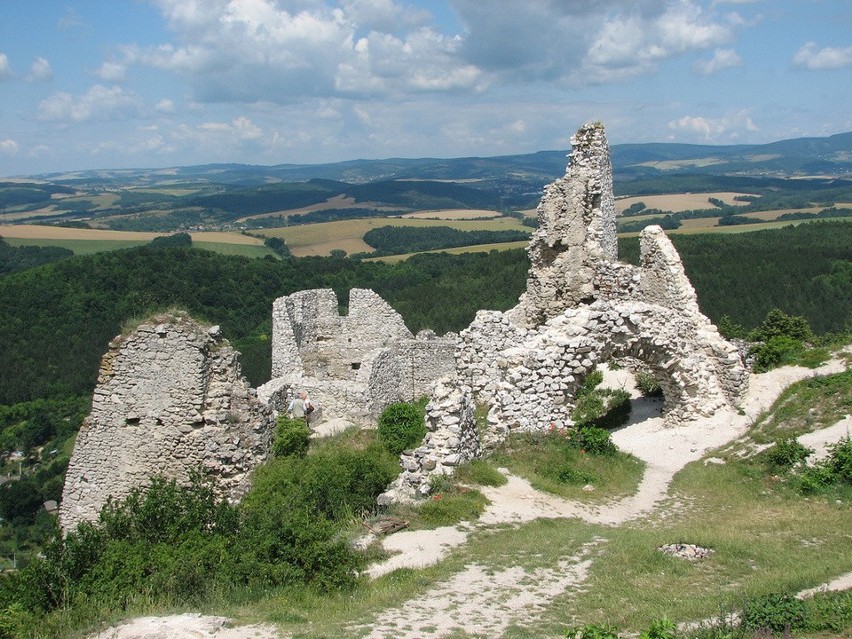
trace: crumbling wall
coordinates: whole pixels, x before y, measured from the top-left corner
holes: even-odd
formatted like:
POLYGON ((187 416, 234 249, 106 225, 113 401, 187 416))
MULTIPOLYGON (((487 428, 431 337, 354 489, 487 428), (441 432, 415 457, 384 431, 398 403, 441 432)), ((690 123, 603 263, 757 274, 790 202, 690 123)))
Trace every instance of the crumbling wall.
POLYGON ((59 518, 64 531, 74 528, 79 521, 94 520, 109 497, 123 499, 133 488, 146 486, 155 474, 185 482, 193 470, 203 470, 215 479, 219 492, 231 499, 239 499, 249 487, 249 473, 267 457, 273 429, 271 410, 260 401, 241 374, 236 352, 219 336, 218 327, 206 328, 184 315, 169 315, 142 324, 128 336, 116 338, 103 358, 90 413, 80 429, 66 476, 59 518))
POLYGON ((455 334, 437 338, 431 331, 423 331, 415 338, 407 328, 401 316, 376 293, 367 289, 352 289, 349 294, 348 314, 340 315, 336 294, 328 288, 298 292, 276 300, 273 307, 273 361, 272 380, 257 391, 280 411, 299 390, 307 390, 319 410, 314 420, 344 419, 361 426, 372 426, 383 408, 396 401, 416 399, 428 394, 432 383, 440 377, 454 371, 455 334))
POLYGON ((428 496, 432 490, 430 479, 435 476, 452 474, 458 465, 479 457, 481 453, 480 442, 475 419, 475 407, 469 392, 452 378, 445 378, 435 384, 430 402, 426 406, 425 422, 427 432, 421 445, 409 452, 404 452, 401 456, 402 471, 395 481, 379 499, 379 505, 389 504, 397 500, 416 499, 428 496))
POLYGON ((539 225, 532 236, 528 250, 532 266, 529 271, 526 289, 517 306, 509 315, 515 323, 527 326, 537 326, 566 309, 595 299, 595 276, 601 261, 617 261, 616 213, 612 188, 612 168, 607 141, 602 124, 590 124, 581 128, 571 139, 573 147, 565 176, 547 186, 537 210, 539 225))
MULTIPOLYGON (((529 247, 530 266, 526 288, 516 307, 507 312, 480 311, 471 325, 460 334, 456 357, 456 377, 449 384, 466 402, 488 404, 487 426, 478 445, 490 450, 515 430, 536 431, 571 425, 577 390, 596 365, 612 359, 639 363, 657 378, 664 392, 666 421, 675 425, 738 403, 747 388, 748 372, 736 348, 720 336, 717 330, 700 311, 695 294, 674 246, 659 227, 647 227, 640 236, 641 265, 637 267, 617 262, 617 244, 611 162, 602 124, 584 125, 572 139, 573 149, 565 176, 546 187, 538 209, 539 228, 533 233, 529 247)), ((406 473, 397 490, 423 492, 418 486, 428 486, 428 475, 441 467, 441 455, 454 461, 465 449, 440 448, 420 457, 438 457, 434 468, 411 456, 402 458, 406 473)), ((455 416, 455 405, 438 403, 430 418, 439 424, 443 415, 455 416)))

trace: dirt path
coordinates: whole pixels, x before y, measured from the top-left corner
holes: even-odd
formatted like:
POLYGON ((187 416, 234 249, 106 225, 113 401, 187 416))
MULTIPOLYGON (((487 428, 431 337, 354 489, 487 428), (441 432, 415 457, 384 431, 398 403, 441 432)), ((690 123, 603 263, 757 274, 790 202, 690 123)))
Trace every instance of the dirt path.
MULTIPOLYGON (((842 372, 845 368, 840 361, 834 360, 816 370, 788 366, 752 378, 749 392, 744 400, 741 413, 730 410, 678 427, 666 427, 659 413, 660 406, 652 401, 639 401, 633 421, 613 434, 613 440, 619 448, 636 456, 646 463, 645 473, 635 494, 606 504, 591 506, 536 491, 523 479, 506 473, 508 483, 502 487, 481 489, 491 502, 477 522, 429 531, 400 532, 388 537, 382 544, 387 551, 400 553, 370 568, 369 575, 378 576, 403 566, 419 567, 440 561, 452 549, 464 543, 472 530, 510 523, 520 524, 539 518, 577 518, 590 523, 616 526, 652 513, 667 495, 669 486, 676 472, 690 462, 701 458, 708 451, 742 436, 757 417, 768 408, 789 384, 811 376, 842 372)), ((455 589, 462 597, 471 592, 492 593, 501 589, 505 576, 503 572, 489 574, 473 566, 402 606, 383 612, 368 639, 439 639, 455 631, 496 636, 511 623, 522 623, 525 613, 505 604, 506 598, 486 596, 476 598, 475 615, 463 607, 455 608, 448 591, 455 589), (442 613, 424 602, 441 601, 453 614, 442 613), (488 619, 488 630, 482 630, 482 619, 488 619)), ((571 571, 559 570, 515 575, 516 582, 511 589, 504 588, 506 597, 534 596, 545 591, 560 594, 583 583, 591 561, 584 552, 579 556, 562 559, 582 568, 571 571)))
MULTIPOLYGON (((841 372, 846 369, 840 361, 834 360, 816 370, 787 367, 752 377, 749 392, 743 403, 742 412, 724 411, 681 427, 665 427, 659 415, 660 403, 648 399, 635 402, 632 421, 612 435, 617 447, 645 461, 646 471, 635 495, 604 504, 591 506, 536 491, 524 480, 506 472, 508 483, 500 488, 481 488, 491 502, 478 521, 426 531, 402 531, 384 538, 383 547, 393 556, 369 568, 368 574, 374 578, 402 567, 421 568, 441 561, 454 548, 464 545, 472 531, 508 524, 520 524, 540 518, 577 518, 590 523, 616 526, 657 511, 676 472, 710 450, 742 436, 762 411, 767 410, 786 386, 807 377, 841 372)), ((351 629, 351 634, 367 632, 366 639, 439 639, 456 632, 497 637, 511 624, 521 625, 534 618, 544 603, 583 583, 593 562, 595 549, 603 540, 586 544, 577 555, 562 558, 555 567, 527 572, 518 566, 494 572, 474 563, 450 579, 396 608, 386 610, 370 625, 351 629)), ((269 639, 278 636, 272 626, 226 627, 223 618, 181 615, 176 617, 139 619, 97 635, 96 639, 157 639, 164 638, 269 639)), ((809 447, 837 440, 848 432, 850 417, 839 424, 811 436, 809 447)), ((852 573, 814 590, 852 587, 852 573)))

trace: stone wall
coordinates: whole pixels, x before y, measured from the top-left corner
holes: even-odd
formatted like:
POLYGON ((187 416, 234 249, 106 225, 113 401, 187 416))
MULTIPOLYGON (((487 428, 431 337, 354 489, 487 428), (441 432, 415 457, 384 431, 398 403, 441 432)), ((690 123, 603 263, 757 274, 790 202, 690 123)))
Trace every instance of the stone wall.
MULTIPOLYGON (((532 235, 528 251, 531 263, 526 288, 516 307, 507 312, 480 311, 471 325, 460 334, 456 357, 456 375, 442 387, 443 397, 458 396, 464 405, 488 405, 487 427, 474 447, 450 437, 441 438, 442 446, 427 446, 418 454, 403 456, 404 477, 383 499, 428 493, 429 474, 451 472, 454 462, 478 450, 494 448, 514 430, 535 431, 573 426, 572 413, 578 388, 597 365, 615 359, 650 371, 660 383, 665 397, 665 415, 669 424, 683 423, 738 403, 746 389, 749 374, 736 347, 722 338, 709 320, 700 312, 695 292, 685 273, 677 251, 659 227, 647 227, 640 236, 641 265, 637 267, 617 262, 617 242, 610 156, 602 125, 594 124, 583 126, 571 140, 574 146, 565 176, 546 187, 538 209, 539 228, 532 235)), ((435 424, 461 419, 456 402, 436 402, 429 418, 435 424)))
POLYGON ((573 147, 565 176, 547 186, 537 210, 539 226, 532 235, 528 251, 533 268, 529 271, 526 289, 517 306, 509 315, 514 323, 529 326, 536 326, 572 306, 593 301, 595 297, 595 275, 601 261, 617 260, 616 213, 612 188, 612 169, 607 141, 602 124, 590 124, 581 128, 571 139, 573 147))
POLYGON ((80 430, 66 476, 59 518, 64 531, 85 520, 94 520, 109 497, 123 499, 133 488, 146 486, 155 474, 185 482, 193 470, 203 470, 214 478, 220 493, 235 501, 249 488, 249 473, 267 457, 273 429, 271 410, 261 403, 240 372, 237 354, 220 336, 217 327, 207 328, 182 315, 157 316, 126 336, 115 338, 103 359, 90 413, 80 430))
POLYGON ((307 390, 318 410, 313 420, 343 419, 361 426, 374 426, 376 418, 386 406, 393 402, 416 399, 429 394, 431 386, 438 378, 455 371, 454 354, 457 336, 437 337, 432 331, 421 331, 415 338, 406 327, 400 315, 373 291, 365 289, 350 290, 348 314, 340 315, 336 294, 328 288, 298 292, 276 300, 273 306, 272 380, 257 391, 279 411, 289 403, 289 398, 302 389, 307 390))
POLYGON ((452 378, 445 378, 434 385, 431 400, 427 405, 425 418, 427 434, 420 446, 401 455, 402 472, 388 490, 379 497, 379 504, 384 505, 392 502, 423 498, 432 492, 431 478, 442 475, 450 475, 458 465, 479 457, 481 453, 479 437, 474 416, 475 407, 469 392, 452 378))

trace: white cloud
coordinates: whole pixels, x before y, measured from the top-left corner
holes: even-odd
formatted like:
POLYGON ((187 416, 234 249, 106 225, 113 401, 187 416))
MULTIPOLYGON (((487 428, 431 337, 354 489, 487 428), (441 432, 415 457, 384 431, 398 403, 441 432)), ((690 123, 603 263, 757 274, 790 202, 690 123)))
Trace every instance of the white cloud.
POLYGON ((681 133, 690 133, 697 134, 698 139, 711 143, 715 143, 735 141, 745 132, 754 132, 759 129, 752 120, 747 110, 740 110, 735 112, 731 112, 720 118, 708 118, 700 116, 687 116, 668 122, 668 129, 681 133))
POLYGON ((93 86, 84 94, 76 96, 63 92, 58 92, 44 100, 39 104, 37 116, 40 120, 50 121, 81 122, 91 120, 105 120, 118 119, 136 115, 140 111, 141 103, 136 95, 125 92, 121 87, 107 87, 98 84, 93 86))
POLYGON ((817 45, 813 42, 808 42, 797 51, 793 58, 793 64, 798 67, 813 70, 821 70, 838 69, 852 66, 852 46, 846 47, 826 47, 821 49, 817 49, 817 45))
POLYGON ((0 154, 7 155, 16 155, 20 148, 19 144, 15 140, 9 139, 0 140, 0 154))
POLYGON ((53 72, 49 63, 48 60, 42 57, 36 57, 31 66, 30 72, 26 79, 29 81, 49 81, 53 79, 53 72))
POLYGON ((130 64, 164 69, 181 76, 194 90, 193 98, 201 102, 274 102, 282 105, 306 99, 368 96, 399 100, 421 93, 477 93, 502 84, 560 80, 576 85, 609 83, 655 70, 661 60, 728 44, 736 27, 727 17, 701 8, 696 0, 637 0, 628 4, 617 0, 537 0, 503 0, 499 11, 480 0, 448 0, 463 28, 460 33, 441 33, 429 12, 401 0, 229 0, 154 0, 174 35, 172 41, 149 47, 124 46, 119 60, 103 64, 98 73, 102 79, 119 82, 130 64))
POLYGON ((0 53, 0 81, 10 79, 13 77, 13 73, 7 57, 5 53, 0 53))
POLYGON ((242 140, 255 140, 260 139, 263 135, 262 130, 251 121, 251 120, 244 116, 240 116, 234 119, 233 124, 234 129, 238 138, 242 140))
POLYGON ((693 71, 700 75, 706 76, 714 74, 724 69, 741 65, 742 61, 739 55, 732 49, 716 49, 713 56, 710 60, 699 60, 694 63, 693 67, 693 71))
POLYGON ((126 77, 126 65, 121 63, 108 61, 101 64, 101 66, 93 72, 95 76, 104 81, 115 83, 124 81, 126 77))
POLYGON ((574 75, 574 83, 581 82, 584 75, 594 82, 611 82, 654 70, 660 61, 691 51, 701 50, 728 42, 733 36, 729 26, 704 15, 701 9, 686 1, 666 8, 662 13, 647 15, 638 14, 620 15, 605 21, 598 34, 590 46, 584 60, 584 65, 579 74, 574 75))
POLYGON ((175 112, 175 106, 172 100, 164 98, 157 102, 155 106, 155 110, 161 113, 167 114, 171 114, 175 112))

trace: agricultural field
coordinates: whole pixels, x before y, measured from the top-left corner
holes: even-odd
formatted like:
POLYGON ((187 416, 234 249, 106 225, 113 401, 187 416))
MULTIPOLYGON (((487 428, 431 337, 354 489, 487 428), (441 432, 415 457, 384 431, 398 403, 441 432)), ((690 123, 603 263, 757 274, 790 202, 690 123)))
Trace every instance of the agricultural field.
POLYGON ((748 202, 735 201, 734 197, 749 194, 732 192, 712 192, 710 193, 683 193, 660 195, 652 195, 618 198, 615 203, 617 214, 621 214, 632 205, 638 202, 643 202, 647 208, 671 212, 680 212, 689 210, 714 208, 708 198, 717 199, 729 205, 735 206, 748 204, 748 202))
MULTIPOLYGON (((76 254, 88 254, 143 245, 165 233, 114 231, 95 229, 82 229, 51 226, 27 225, 0 225, 0 235, 12 246, 32 245, 41 246, 56 246, 70 249, 76 254)), ((253 237, 231 232, 192 232, 192 236, 194 247, 229 255, 242 255, 252 257, 262 257, 275 254, 263 244, 263 240, 253 237)))
MULTIPOLYGON (((493 231, 514 230, 531 231, 515 218, 504 217, 486 220, 466 219, 415 219, 407 218, 374 218, 347 220, 262 230, 264 235, 284 239, 292 254, 297 257, 313 255, 330 255, 331 250, 338 249, 345 250, 348 254, 374 251, 371 247, 362 240, 366 231, 384 226, 423 227, 446 226, 463 231, 484 230, 493 231)), ((469 252, 472 247, 463 247, 463 252, 469 252)), ((508 248, 508 245, 500 244, 494 247, 508 248)))
POLYGON ((448 210, 420 211, 403 215, 402 218, 409 219, 427 219, 458 220, 475 219, 492 218, 501 216, 501 212, 490 210, 446 209, 448 210))
POLYGON ((236 220, 237 223, 241 223, 255 219, 261 219, 275 217, 286 217, 302 215, 306 213, 323 210, 353 208, 357 205, 355 198, 346 196, 341 194, 327 199, 325 202, 299 208, 252 215, 242 217, 236 220))

